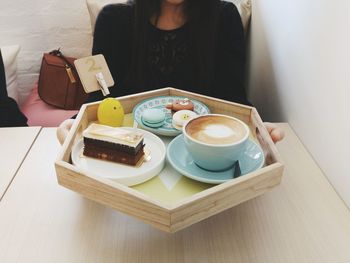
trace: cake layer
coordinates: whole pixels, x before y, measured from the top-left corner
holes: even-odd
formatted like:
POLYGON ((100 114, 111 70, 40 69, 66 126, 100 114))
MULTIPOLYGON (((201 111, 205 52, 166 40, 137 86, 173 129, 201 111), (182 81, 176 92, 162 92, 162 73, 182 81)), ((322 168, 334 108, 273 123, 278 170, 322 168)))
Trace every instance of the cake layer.
POLYGON ((90 147, 95 147, 108 149, 110 150, 123 152, 129 154, 136 155, 144 145, 142 139, 139 143, 139 144, 134 147, 132 147, 128 145, 113 143, 112 143, 108 141, 103 141, 95 139, 85 137, 83 138, 84 142, 84 145, 90 147))
POLYGON ((83 154, 86 156, 104 160, 120 163, 131 165, 136 165, 140 159, 141 159, 144 154, 143 147, 144 147, 143 143, 139 151, 135 154, 130 154, 123 152, 103 147, 88 145, 84 145, 84 149, 83 154))

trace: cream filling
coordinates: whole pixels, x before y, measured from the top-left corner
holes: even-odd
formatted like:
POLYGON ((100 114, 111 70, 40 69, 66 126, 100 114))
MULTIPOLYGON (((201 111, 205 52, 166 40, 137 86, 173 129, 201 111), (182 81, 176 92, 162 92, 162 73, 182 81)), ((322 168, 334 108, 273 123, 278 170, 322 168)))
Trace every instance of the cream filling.
POLYGON ((143 134, 140 132, 127 129, 120 127, 113 127, 92 123, 88 128, 83 131, 83 137, 98 140, 114 143, 127 145, 131 147, 136 147, 140 142, 143 138, 143 134))

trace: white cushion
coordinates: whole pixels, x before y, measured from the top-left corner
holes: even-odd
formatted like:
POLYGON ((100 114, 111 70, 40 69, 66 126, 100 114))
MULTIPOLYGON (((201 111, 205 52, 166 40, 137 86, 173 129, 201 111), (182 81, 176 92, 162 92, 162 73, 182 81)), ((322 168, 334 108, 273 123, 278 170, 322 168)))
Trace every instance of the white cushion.
POLYGON ((95 23, 98 15, 101 10, 105 5, 115 3, 124 3, 128 1, 124 0, 86 0, 87 7, 89 12, 92 31, 93 34, 93 32, 95 27, 95 23))
POLYGON ((251 0, 226 0, 232 2, 237 6, 237 8, 239 13, 240 13, 245 33, 248 29, 249 24, 251 16, 251 0))
MULTIPOLYGON (((89 11, 91 24, 92 32, 94 31, 96 19, 100 11, 105 5, 113 3, 123 3, 128 2, 125 0, 86 0, 86 3, 89 11)), ((227 0, 231 2, 232 2, 236 5, 239 12, 240 13, 243 25, 245 31, 247 31, 251 15, 251 0, 227 0)))
POLYGON ((8 96, 14 99, 18 102, 18 92, 17 71, 17 56, 20 50, 20 46, 18 45, 13 45, 11 46, 6 46, 0 47, 3 59, 4 66, 6 79, 6 84, 7 88, 8 96))

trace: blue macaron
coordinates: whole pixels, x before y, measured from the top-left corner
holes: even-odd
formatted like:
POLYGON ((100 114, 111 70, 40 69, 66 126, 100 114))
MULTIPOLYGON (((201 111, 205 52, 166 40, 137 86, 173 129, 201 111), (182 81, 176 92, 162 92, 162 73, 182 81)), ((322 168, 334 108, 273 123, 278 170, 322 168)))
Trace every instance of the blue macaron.
POLYGON ((145 109, 142 114, 142 123, 147 126, 152 128, 156 128, 160 127, 164 124, 165 120, 165 114, 161 109, 151 108, 149 109, 145 109))

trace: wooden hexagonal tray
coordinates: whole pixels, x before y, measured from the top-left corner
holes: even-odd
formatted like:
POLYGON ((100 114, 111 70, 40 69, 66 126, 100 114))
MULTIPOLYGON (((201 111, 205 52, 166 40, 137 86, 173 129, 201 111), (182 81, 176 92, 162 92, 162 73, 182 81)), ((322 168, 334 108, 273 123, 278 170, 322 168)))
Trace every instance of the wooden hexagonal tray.
MULTIPOLYGON (((255 108, 173 88, 166 88, 118 98, 124 109, 131 120, 131 113, 135 105, 146 99, 161 96, 183 96, 197 100, 208 106, 212 113, 224 114, 236 117, 247 123, 251 130, 252 137, 259 143, 264 152, 265 158, 265 167, 218 185, 210 185, 191 180, 177 173, 167 162, 160 174, 145 183, 131 187, 126 186, 109 179, 86 174, 77 167, 72 164, 71 159, 72 146, 81 138, 82 131, 87 127, 89 123, 97 120, 96 114, 99 102, 92 103, 83 105, 55 163, 57 178, 59 184, 80 194, 87 198, 108 206, 119 211, 135 217, 164 231, 173 233, 216 214, 269 191, 280 183, 283 172, 283 166, 276 148, 263 124, 258 112, 255 108), (165 179, 169 174, 178 179, 168 184, 165 179)), ((172 138, 162 138, 167 144, 172 138)))

